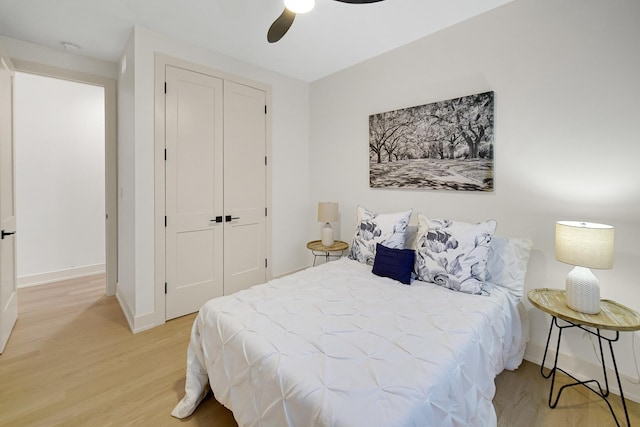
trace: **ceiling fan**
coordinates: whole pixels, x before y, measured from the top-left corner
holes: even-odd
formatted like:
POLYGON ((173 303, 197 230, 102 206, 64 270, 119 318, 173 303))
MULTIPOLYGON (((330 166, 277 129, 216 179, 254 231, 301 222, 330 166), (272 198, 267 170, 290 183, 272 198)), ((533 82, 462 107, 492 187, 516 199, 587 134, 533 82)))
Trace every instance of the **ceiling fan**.
MULTIPOLYGON (((274 43, 280 40, 284 36, 291 26, 297 13, 305 13, 311 10, 314 6, 314 0, 284 0, 285 6, 283 13, 272 23, 267 34, 267 39, 269 43, 274 43)), ((343 3, 356 4, 365 4, 378 2, 384 0, 335 0, 343 3)))

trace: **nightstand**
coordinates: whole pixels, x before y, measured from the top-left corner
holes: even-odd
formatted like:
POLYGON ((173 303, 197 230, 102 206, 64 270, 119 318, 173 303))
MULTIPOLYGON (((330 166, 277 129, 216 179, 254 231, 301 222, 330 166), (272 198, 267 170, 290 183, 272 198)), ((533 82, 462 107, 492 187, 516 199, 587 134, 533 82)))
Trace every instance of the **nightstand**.
POLYGON ((566 305, 565 290, 542 288, 533 290, 528 293, 528 300, 538 309, 551 315, 552 317, 549 333, 541 366, 541 373, 544 378, 552 377, 548 403, 551 408, 555 408, 562 392, 565 388, 579 385, 583 385, 605 400, 617 425, 620 425, 613 409, 608 400, 609 388, 604 358, 603 341, 607 343, 613 364, 628 427, 630 424, 629 417, 612 345, 618 340, 620 331, 635 331, 640 330, 640 314, 633 310, 611 300, 601 300, 601 311, 597 314, 587 314, 574 311, 566 305), (605 387, 603 388, 598 380, 593 379, 585 381, 580 380, 557 366, 559 349, 563 330, 574 326, 598 338, 605 387), (558 334, 554 364, 548 374, 544 374, 544 366, 554 325, 558 330, 558 334), (556 370, 564 373, 575 381, 560 388, 554 400, 553 396, 556 370), (614 337, 607 337, 602 334, 602 330, 615 332, 614 337), (562 320, 565 324, 559 325, 558 319, 562 320))
POLYGON ((339 240, 335 240, 333 246, 323 246, 321 240, 315 240, 307 243, 307 248, 311 250, 314 257, 313 267, 315 266, 317 257, 320 256, 325 257, 327 263, 331 257, 340 258, 345 250, 349 247, 347 243, 343 241, 339 240), (333 252, 341 252, 338 254, 330 254, 333 252))

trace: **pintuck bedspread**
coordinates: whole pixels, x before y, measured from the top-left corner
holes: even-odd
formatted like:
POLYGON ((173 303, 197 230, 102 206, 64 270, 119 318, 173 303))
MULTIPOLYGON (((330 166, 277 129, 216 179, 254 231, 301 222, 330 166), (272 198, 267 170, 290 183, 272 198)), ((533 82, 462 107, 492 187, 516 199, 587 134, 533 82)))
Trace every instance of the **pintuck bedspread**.
POLYGON ((502 288, 488 284, 486 288, 490 295, 471 295, 453 291, 433 284, 415 281, 409 286, 373 275, 369 266, 344 258, 230 295, 210 300, 201 309, 194 324, 188 352, 186 394, 171 414, 182 419, 192 413, 210 385, 216 399, 232 411, 240 426, 368 426, 496 426, 496 415, 492 403, 495 392, 494 377, 504 369, 514 369, 521 364, 525 343, 517 299, 502 288))

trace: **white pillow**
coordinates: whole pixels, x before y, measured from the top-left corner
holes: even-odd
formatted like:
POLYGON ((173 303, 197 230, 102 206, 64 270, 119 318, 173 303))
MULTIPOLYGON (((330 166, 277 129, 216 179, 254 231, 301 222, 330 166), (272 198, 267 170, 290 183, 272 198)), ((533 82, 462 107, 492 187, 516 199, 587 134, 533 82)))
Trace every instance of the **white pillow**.
POLYGON ((418 213, 419 227, 416 249, 415 271, 419 280, 434 283, 454 290, 472 294, 481 294, 486 276, 486 266, 490 242, 497 226, 496 220, 486 221, 478 224, 440 219, 429 219, 418 213))
POLYGON ((494 236, 489 248, 489 252, 487 262, 487 281, 505 288, 512 294, 518 297, 522 297, 525 277, 526 275, 528 262, 533 244, 531 240, 527 239, 494 236))
POLYGON ((404 248, 407 249, 414 249, 415 251, 418 231, 418 226, 416 225, 409 224, 407 227, 405 235, 405 244, 404 248))
POLYGON ((349 258, 366 264, 373 265, 375 257, 376 245, 378 242, 389 248, 404 249, 405 239, 405 233, 412 211, 410 210, 403 212, 380 214, 370 211, 362 207, 358 206, 356 213, 356 225, 354 239, 349 254, 349 258))

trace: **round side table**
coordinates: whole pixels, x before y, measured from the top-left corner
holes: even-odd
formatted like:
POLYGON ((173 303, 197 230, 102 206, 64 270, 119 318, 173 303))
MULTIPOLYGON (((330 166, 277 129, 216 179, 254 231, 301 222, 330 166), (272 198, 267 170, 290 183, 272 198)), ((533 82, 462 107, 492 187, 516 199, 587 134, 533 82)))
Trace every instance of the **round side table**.
POLYGON ((316 261, 319 256, 325 257, 325 262, 328 262, 330 258, 340 258, 343 254, 344 251, 348 249, 349 245, 345 242, 340 240, 335 240, 333 246, 324 246, 321 240, 315 240, 307 243, 307 248, 312 251, 314 258, 313 266, 316 266, 316 261), (339 252, 339 254, 332 254, 332 252, 339 252))
POLYGON ((585 386, 603 399, 607 403, 617 426, 621 425, 608 399, 609 395, 609 389, 603 349, 603 343, 607 343, 612 361, 628 427, 630 424, 629 417, 612 344, 618 340, 620 331, 635 331, 640 330, 640 313, 614 301, 605 299, 601 300, 601 308, 599 313, 595 314, 582 313, 569 308, 566 303, 566 295, 564 290, 556 289, 541 288, 531 290, 528 294, 528 298, 534 307, 552 316, 549 333, 541 367, 541 373, 544 378, 552 377, 548 403, 550 408, 556 408, 561 394, 565 388, 580 385, 585 386), (587 380, 580 380, 558 366, 558 356, 563 329, 578 328, 598 338, 604 381, 604 388, 597 379, 587 380), (544 374, 544 366, 554 325, 558 332, 554 364, 548 374, 544 374), (564 373, 575 381, 560 388, 554 400, 553 395, 556 371, 564 373), (614 337, 608 337, 602 334, 602 330, 612 331, 609 335, 615 332, 614 337), (558 324, 558 318, 566 323, 558 324))

